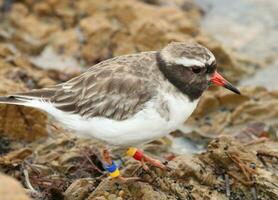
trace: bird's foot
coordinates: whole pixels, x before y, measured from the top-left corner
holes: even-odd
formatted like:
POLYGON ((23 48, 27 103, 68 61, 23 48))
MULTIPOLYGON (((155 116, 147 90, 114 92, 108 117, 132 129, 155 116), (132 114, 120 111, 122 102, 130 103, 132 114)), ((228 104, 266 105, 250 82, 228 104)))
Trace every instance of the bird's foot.
POLYGON ((149 167, 145 164, 148 163, 151 165, 159 168, 165 170, 168 168, 158 160, 151 157, 143 153, 143 151, 136 149, 138 148, 130 147, 127 152, 127 156, 128 155, 132 157, 136 160, 140 161, 144 170, 149 170, 149 167))
POLYGON ((165 170, 167 169, 166 165, 165 165, 160 161, 149 156, 144 154, 141 162, 143 161, 145 163, 149 163, 151 165, 161 169, 165 170))
POLYGON ((149 169, 149 168, 145 162, 144 159, 141 159, 140 163, 141 163, 142 168, 146 171, 150 170, 149 169))

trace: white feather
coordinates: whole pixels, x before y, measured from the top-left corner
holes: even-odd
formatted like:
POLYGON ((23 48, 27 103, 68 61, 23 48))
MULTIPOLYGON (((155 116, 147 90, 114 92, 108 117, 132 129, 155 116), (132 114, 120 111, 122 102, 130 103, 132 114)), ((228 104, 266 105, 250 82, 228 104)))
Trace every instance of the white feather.
POLYGON ((118 121, 101 117, 96 117, 89 119, 85 119, 78 115, 66 113, 55 108, 51 103, 39 100, 32 100, 23 105, 38 108, 48 112, 68 127, 76 131, 77 134, 86 135, 90 136, 113 145, 125 145, 123 146, 136 145, 151 141, 166 135, 175 130, 184 123, 184 122, 191 114, 199 101, 190 102, 188 98, 182 94, 171 95, 170 93, 161 93, 162 97, 164 101, 168 102, 169 114, 169 119, 163 118, 156 110, 158 99, 154 99, 148 102, 143 110, 139 112, 129 119, 121 121, 118 121))
POLYGON ((210 56, 210 58, 207 62, 210 66, 213 62, 214 60, 215 62, 215 56, 211 53, 213 52, 208 51, 210 56))
POLYGON ((199 61, 195 59, 191 59, 184 57, 182 58, 176 59, 175 62, 177 64, 182 65, 186 67, 190 67, 195 66, 204 67, 205 65, 204 63, 199 61))

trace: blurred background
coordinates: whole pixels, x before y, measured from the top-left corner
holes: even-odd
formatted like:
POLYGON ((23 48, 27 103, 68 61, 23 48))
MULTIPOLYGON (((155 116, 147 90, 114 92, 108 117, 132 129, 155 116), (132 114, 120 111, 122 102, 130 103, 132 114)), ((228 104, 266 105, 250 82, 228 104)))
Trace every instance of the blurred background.
MULTIPOLYGON (((97 0, 0 0, 0 95, 40 88, 63 82, 79 74, 100 61, 124 54, 160 49, 171 41, 181 41, 194 40, 204 45, 214 53, 217 60, 219 71, 230 81, 239 86, 243 95, 239 96, 219 88, 212 88, 205 93, 193 115, 181 130, 174 133, 169 137, 155 142, 160 147, 147 146, 146 150, 159 152, 159 156, 197 153, 206 150, 208 145, 215 137, 224 135, 238 139, 241 143, 249 143, 256 139, 266 138, 277 142, 278 116, 278 0, 263 1, 259 0, 97 0)), ((52 170, 62 179, 54 183, 52 176, 42 181, 37 177, 31 180, 36 190, 42 191, 44 199, 53 199, 53 193, 41 182, 45 181, 62 185, 58 192, 64 192, 76 178, 91 176, 100 176, 99 172, 84 169, 84 165, 74 168, 71 159, 86 159, 77 157, 80 146, 85 147, 89 144, 72 136, 70 132, 61 129, 59 124, 51 120, 55 127, 49 125, 49 120, 45 114, 37 110, 18 106, 0 105, 0 155, 6 155, 17 150, 17 157, 8 160, 0 159, 0 171, 17 178, 25 187, 30 188, 23 175, 23 164, 28 156, 30 172, 31 163, 38 165, 46 165, 52 170), (64 152, 73 152, 65 158, 64 152), (58 158, 53 158, 53 150, 58 158), (69 172, 69 167, 76 169, 69 172), (65 172, 70 176, 65 179, 65 172), (35 150, 38 154, 33 158, 35 150), (81 173, 76 168, 82 169, 81 173)), ((277 154, 277 143, 267 146, 277 154)), ((90 150, 89 156, 95 156, 90 150)), ((67 192, 69 198, 71 191, 67 192)))

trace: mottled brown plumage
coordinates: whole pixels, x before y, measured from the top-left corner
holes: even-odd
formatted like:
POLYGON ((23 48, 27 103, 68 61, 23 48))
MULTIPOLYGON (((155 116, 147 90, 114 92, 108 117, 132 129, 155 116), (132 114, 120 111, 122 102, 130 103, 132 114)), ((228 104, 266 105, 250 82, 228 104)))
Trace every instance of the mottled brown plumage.
POLYGON ((92 67, 85 73, 63 84, 58 88, 53 96, 49 100, 59 109, 68 112, 78 114, 86 118, 89 118, 99 116, 120 120, 124 120, 133 115, 143 108, 145 103, 155 95, 156 91, 150 78, 146 78, 151 74, 153 62, 155 57, 154 53, 138 54, 123 56, 107 61, 101 63, 92 67))
MULTIPOLYGON (((20 93, 15 96, 24 98, 33 97, 38 97, 50 102, 59 110, 74 114, 77 114, 85 118, 88 118, 100 116, 118 120, 124 120, 141 110, 146 102, 156 95, 155 85, 160 83, 154 80, 155 78, 155 52, 150 52, 146 53, 134 54, 118 57, 104 61, 90 68, 83 74, 72 79, 67 82, 48 88, 35 90, 25 93, 20 93)), ((14 95, 9 97, 12 98, 14 95)))

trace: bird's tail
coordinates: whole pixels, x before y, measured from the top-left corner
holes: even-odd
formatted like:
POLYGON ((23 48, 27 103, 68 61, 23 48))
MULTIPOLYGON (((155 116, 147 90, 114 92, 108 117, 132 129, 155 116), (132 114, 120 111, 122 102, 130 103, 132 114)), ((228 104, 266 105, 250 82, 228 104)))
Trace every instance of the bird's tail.
POLYGON ((24 100, 19 98, 15 95, 16 96, 0 96, 0 103, 5 104, 11 104, 20 105, 24 105, 25 101, 24 100))
POLYGON ((32 103, 29 102, 32 102, 34 100, 39 100, 39 101, 43 100, 44 101, 48 101, 55 93, 55 88, 48 88, 44 89, 32 90, 28 92, 27 92, 4 96, 0 96, 0 103, 5 104, 24 105, 26 106, 37 107, 36 105, 32 106, 32 103))

